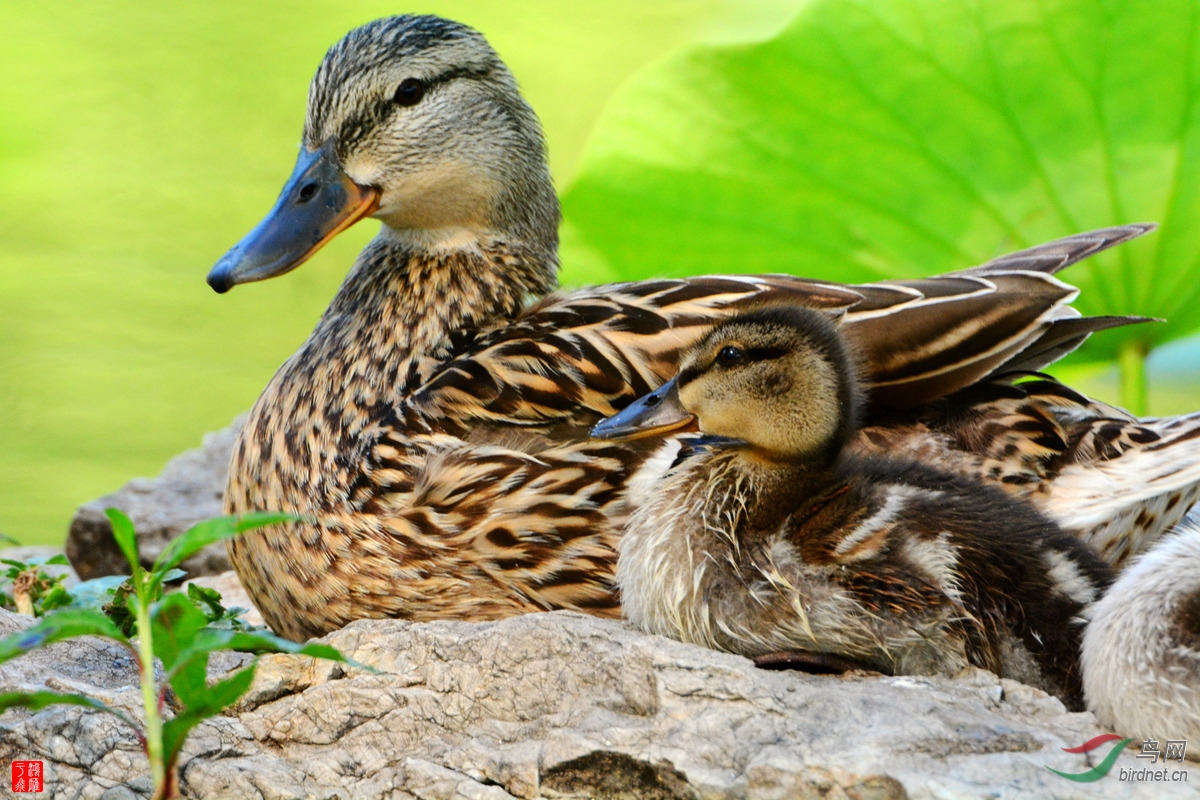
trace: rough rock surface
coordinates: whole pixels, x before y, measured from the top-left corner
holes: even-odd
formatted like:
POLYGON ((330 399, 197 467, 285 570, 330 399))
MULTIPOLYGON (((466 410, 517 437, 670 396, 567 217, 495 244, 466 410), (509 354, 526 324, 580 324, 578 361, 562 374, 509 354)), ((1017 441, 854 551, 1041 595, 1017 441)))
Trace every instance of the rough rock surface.
MULTIPOLYGON (((1200 766, 1171 764, 1190 771, 1188 784, 1120 782, 1118 769, 1147 766, 1127 749, 1107 777, 1088 785, 1070 782, 1045 768, 1083 773, 1107 754, 1107 746, 1082 756, 1061 752, 1101 733, 1090 713, 1067 713, 1058 701, 1031 688, 973 669, 954 679, 855 675, 841 678, 761 671, 744 659, 642 634, 615 622, 559 611, 492 623, 360 621, 325 638, 346 654, 381 671, 375 674, 290 655, 264 657, 254 685, 232 714, 201 724, 188 741, 181 763, 181 787, 185 798, 446 798, 488 800, 547 797, 646 798, 823 798, 827 800, 919 798, 1158 798, 1193 797, 1200 766)), ((47 784, 57 798, 131 798, 148 796, 147 766, 133 734, 108 716, 80 708, 54 707, 34 714, 13 710, 0 717, 0 759, 45 759, 47 784)), ((4 688, 52 686, 87 691, 131 712, 138 704, 133 665, 123 649, 98 640, 64 643, 4 665, 4 688)), ((213 674, 239 666, 245 657, 225 655, 213 674)), ((22 624, 11 615, 0 614, 0 633, 22 624)))
MULTIPOLYGON (((138 533, 139 551, 144 565, 150 566, 170 540, 197 522, 220 515, 229 462, 234 440, 244 418, 240 417, 227 428, 206 435, 200 448, 184 452, 169 461, 158 478, 134 478, 117 491, 80 506, 71 522, 65 551, 79 577, 84 580, 112 574, 128 574, 129 568, 113 538, 111 526, 103 511, 110 507, 119 508, 133 521, 138 533)), ((192 577, 219 573, 230 569, 223 542, 209 546, 180 565, 192 577)))

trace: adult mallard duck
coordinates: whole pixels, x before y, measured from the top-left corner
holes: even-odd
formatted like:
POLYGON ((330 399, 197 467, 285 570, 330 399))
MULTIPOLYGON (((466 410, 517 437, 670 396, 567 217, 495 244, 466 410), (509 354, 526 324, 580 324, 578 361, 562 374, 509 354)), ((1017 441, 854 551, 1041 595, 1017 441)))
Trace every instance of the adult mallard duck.
POLYGON ((847 452, 863 404, 855 366, 833 322, 821 312, 796 306, 766 306, 723 321, 685 354, 676 378, 592 429, 601 438, 641 437, 695 426, 703 438, 674 440, 681 452, 632 515, 619 545, 618 581, 627 618, 649 632, 756 658, 794 651, 841 656, 891 674, 954 674, 971 664, 1037 685, 1078 706, 1081 693, 1078 659, 1083 611, 1111 580, 1111 569, 1086 546, 1028 505, 980 482, 885 456, 856 456, 847 452))
POLYGON ((1102 725, 1138 740, 1190 742, 1186 755, 1200 762, 1200 750, 1194 745, 1200 738, 1200 520, 1191 519, 1128 567, 1095 605, 1083 640, 1082 659, 1084 687, 1088 705, 1102 725))
POLYGON ((849 287, 785 276, 715 277, 619 284, 554 294, 559 207, 546 163, 541 128, 503 63, 478 32, 436 17, 406 16, 380 20, 354 30, 328 52, 312 81, 300 157, 271 214, 215 265, 207 280, 218 291, 287 272, 356 220, 371 215, 382 222, 308 340, 279 370, 256 403, 235 446, 225 503, 231 514, 267 508, 303 515, 308 521, 247 534, 230 544, 231 560, 272 628, 298 640, 367 616, 494 618, 529 610, 568 608, 615 616, 620 606, 612 588, 614 549, 641 467, 658 453, 646 444, 588 442, 587 428, 670 378, 680 352, 723 317, 766 298, 787 301, 843 315, 846 336, 862 354, 875 408, 916 408, 1008 369, 1038 369, 1077 345, 1091 333, 1127 319, 1082 319, 1069 305, 1078 292, 1052 274, 1091 254, 1139 235, 1153 226, 1132 225, 1070 237, 946 276, 849 287))

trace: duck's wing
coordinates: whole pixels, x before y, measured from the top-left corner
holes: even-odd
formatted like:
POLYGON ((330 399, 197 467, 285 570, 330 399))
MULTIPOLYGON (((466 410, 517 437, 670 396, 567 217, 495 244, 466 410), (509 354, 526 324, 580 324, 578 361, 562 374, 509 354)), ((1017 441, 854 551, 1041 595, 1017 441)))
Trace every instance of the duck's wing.
POLYGON ((973 475, 1032 502, 1064 528, 1077 533, 1107 561, 1119 568, 1133 555, 1142 552, 1179 522, 1200 497, 1200 414, 1141 421, 1119 409, 1091 399, 1043 375, 1020 383, 1013 380, 1030 376, 1001 375, 917 411, 883 414, 862 430, 854 446, 864 452, 907 458, 955 473, 973 475))
POLYGON ((1082 318, 1069 304, 1079 292, 1052 274, 1077 260, 1146 232, 1153 226, 1133 225, 1071 237, 1010 255, 964 271, 923 279, 847 286, 789 276, 716 276, 613 284, 547 296, 514 321, 464 340, 404 403, 454 430, 465 430, 489 421, 511 425, 542 425, 555 422, 589 425, 657 387, 674 373, 680 353, 722 319, 754 305, 773 302, 797 303, 843 315, 843 331, 862 361, 874 406, 906 409, 945 396, 1000 370, 1038 368, 1078 346, 1093 331, 1142 320, 1131 317, 1082 318))
POLYGON ((999 372, 1039 370, 1078 347, 1094 332, 1122 325, 1147 321, 1144 317, 1118 316, 1083 318, 1071 305, 1079 290, 1055 277, 1055 273, 1087 257, 1147 233, 1157 226, 1143 223, 1098 230, 1061 239, 1003 256, 973 268, 920 280, 885 281, 851 287, 865 296, 845 317, 845 331, 866 359, 873 406, 889 408, 909 408, 933 401, 999 372))

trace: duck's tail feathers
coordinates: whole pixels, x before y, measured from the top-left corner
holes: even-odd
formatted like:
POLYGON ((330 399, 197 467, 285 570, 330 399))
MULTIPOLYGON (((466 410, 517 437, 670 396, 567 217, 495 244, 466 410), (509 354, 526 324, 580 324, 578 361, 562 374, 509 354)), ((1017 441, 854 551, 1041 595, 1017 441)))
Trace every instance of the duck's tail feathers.
POLYGON ((1156 229, 1158 224, 1146 222, 1099 229, 1070 236, 997 257, 981 265, 964 270, 960 274, 977 275, 995 271, 1033 271, 1053 274, 1081 260, 1107 249, 1139 237, 1156 229))
POLYGON ((1153 223, 1138 223, 1080 234, 1000 257, 977 267, 924 279, 883 281, 851 287, 864 297, 845 314, 845 329, 868 363, 873 405, 901 409, 922 405, 1001 372, 1040 369, 1075 349, 1093 332, 1146 320, 1139 317, 1084 317, 1070 306, 1080 291, 1053 274, 1086 257, 1142 235, 1156 227, 1153 223))
POLYGON ((1001 372, 1036 372, 1068 355, 1084 343, 1093 333, 1127 325, 1163 321, 1157 318, 1128 315, 1118 315, 1082 317, 1072 307, 1063 307, 1064 311, 1076 312, 1053 321, 1040 337, 1035 340, 1026 348, 987 377, 991 378, 1001 372))

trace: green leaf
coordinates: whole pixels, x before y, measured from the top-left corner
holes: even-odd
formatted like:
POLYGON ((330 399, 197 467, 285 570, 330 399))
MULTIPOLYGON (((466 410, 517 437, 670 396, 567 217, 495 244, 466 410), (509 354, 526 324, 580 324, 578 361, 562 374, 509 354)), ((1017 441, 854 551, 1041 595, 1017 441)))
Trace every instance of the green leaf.
POLYGON ((219 629, 207 629, 202 636, 198 638, 197 645, 212 649, 225 649, 256 654, 271 653, 280 653, 301 654, 331 659, 337 661, 345 661, 344 657, 330 646, 311 643, 298 643, 264 632, 248 632, 219 629))
POLYGON ((172 592, 151 610, 151 623, 154 653, 162 662, 174 691, 184 705, 190 707, 200 702, 206 693, 207 652, 198 652, 193 648, 197 633, 205 626, 207 619, 186 595, 172 592))
POLYGON ((136 534, 133 524, 123 512, 116 508, 108 508, 104 511, 110 522, 112 527, 114 538, 130 566, 132 571, 132 575, 136 576, 140 574, 141 568, 138 556, 136 534))
POLYGON ((219 713, 234 702, 246 692, 253 680, 256 665, 252 664, 230 677, 214 684, 192 704, 188 705, 185 710, 164 724, 162 733, 164 757, 168 770, 172 769, 188 733, 198 724, 204 720, 219 713))
POLYGON ((271 524, 297 520, 296 516, 279 513, 252 513, 241 517, 229 516, 215 518, 195 525, 183 534, 170 542, 160 555, 153 568, 154 572, 164 572, 176 566, 191 555, 209 544, 231 537, 248 530, 271 524))
POLYGON ((73 602, 73 596, 61 585, 54 585, 39 602, 39 616, 43 616, 48 612, 53 610, 72 606, 73 602))
POLYGON ((170 582, 183 579, 187 577, 186 571, 181 569, 170 569, 161 574, 159 585, 170 582))
POLYGON ((208 624, 240 630, 246 630, 249 626, 237 617, 245 613, 247 609, 239 608, 226 609, 221 601, 221 595, 217 590, 191 583, 187 587, 187 595, 196 606, 205 614, 208 624))
POLYGON ((1168 318, 1169 324, 1126 327, 1094 336, 1085 350, 1093 358, 1111 358, 1127 340, 1156 344, 1200 328, 1200 143, 1200 2, 1115 3, 1108 0, 813 0, 776 38, 751 45, 692 48, 642 73, 615 96, 590 141, 579 177, 564 197, 565 214, 583 240, 625 279, 709 272, 786 272, 849 282, 926 275, 980 263, 998 254, 1092 228, 1137 221, 1162 222, 1158 233, 1089 259, 1064 275, 1083 290, 1076 307, 1089 314, 1133 313, 1168 318))
POLYGON ((211 627, 205 628, 196 635, 192 647, 194 653, 184 653, 180 660, 193 657, 195 653, 228 650, 255 654, 278 653, 303 655, 335 661, 371 672, 377 672, 374 668, 348 658, 330 645, 316 642, 298 643, 261 631, 249 631, 211 627))
POLYGON ((102 610, 117 626, 126 637, 133 637, 137 632, 137 615, 135 603, 139 602, 130 577, 125 577, 118 583, 107 602, 103 605, 102 610))
POLYGON ((28 629, 14 633, 0 641, 0 663, 35 649, 60 641, 78 636, 95 635, 112 639, 126 645, 130 644, 109 618, 99 611, 87 609, 65 609, 50 614, 28 629))
POLYGON ((10 692, 0 694, 0 712, 13 708, 21 707, 36 711, 54 705, 64 704, 81 706, 105 712, 113 715, 140 732, 140 726, 125 714, 98 700, 79 694, 69 694, 44 690, 33 692, 10 692))
POLYGON ((221 617, 226 610, 221 603, 221 595, 217 590, 192 583, 187 585, 187 595, 192 602, 204 612, 209 622, 221 617))

